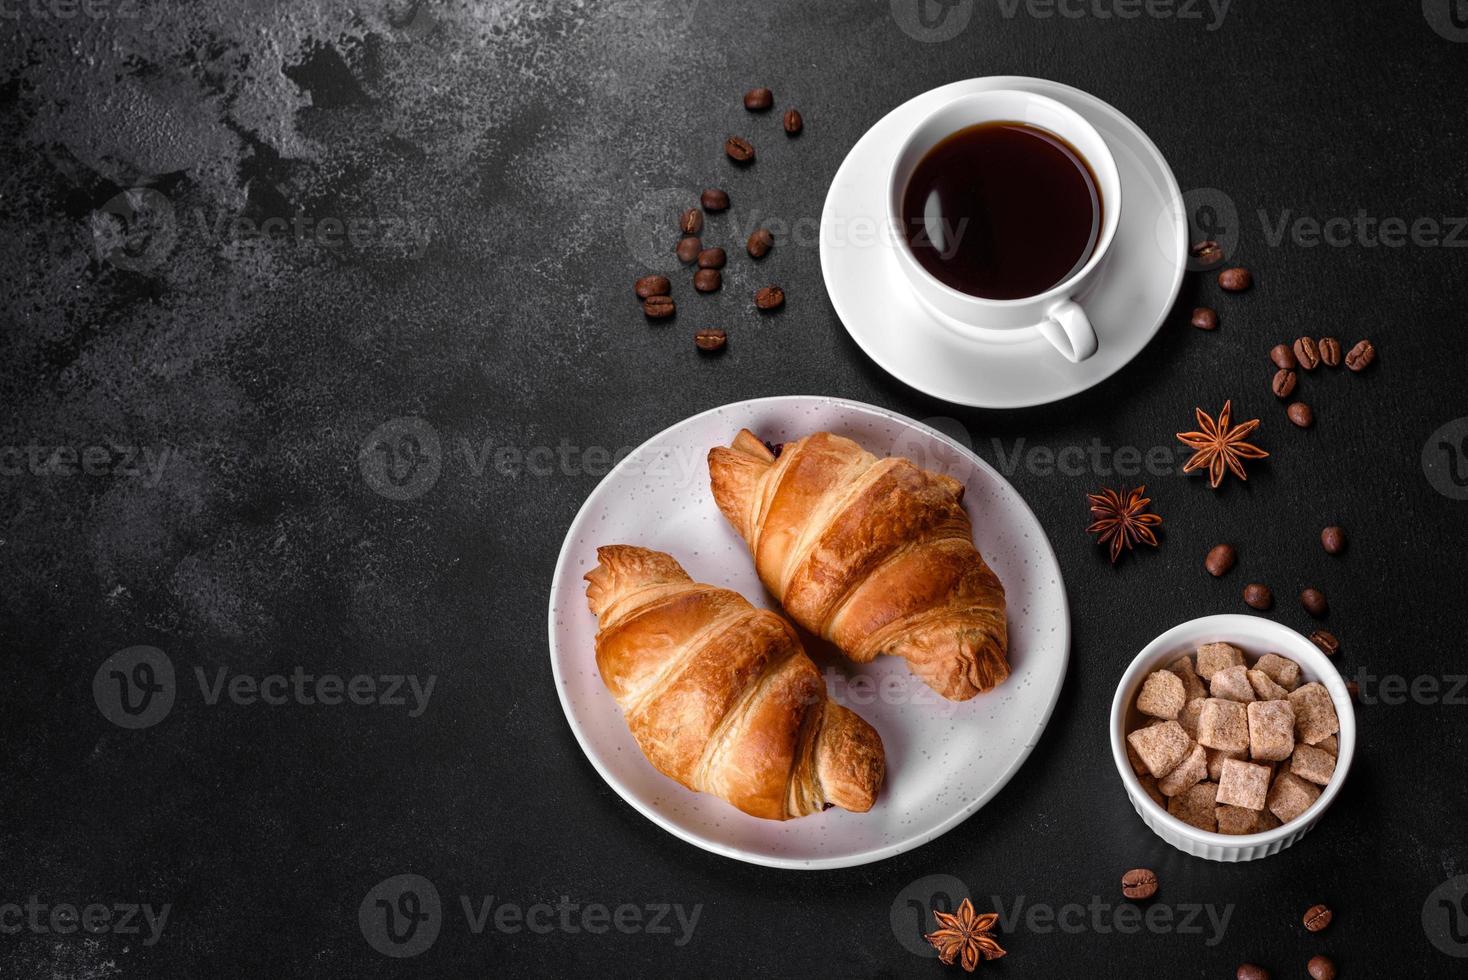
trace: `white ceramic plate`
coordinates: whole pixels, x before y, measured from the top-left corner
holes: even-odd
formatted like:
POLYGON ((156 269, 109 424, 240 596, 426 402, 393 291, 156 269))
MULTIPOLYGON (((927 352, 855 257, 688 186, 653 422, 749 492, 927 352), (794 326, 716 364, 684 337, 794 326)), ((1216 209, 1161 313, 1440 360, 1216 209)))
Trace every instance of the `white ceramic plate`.
POLYGON ((815 869, 865 864, 909 850, 948 831, 981 807, 1013 776, 1040 737, 1061 689, 1068 657, 1069 615, 1061 573, 1044 531, 1018 493, 993 469, 970 451, 929 427, 876 407, 827 397, 785 396, 735 403, 694 416, 658 434, 617 466, 589 496, 567 533, 552 583, 549 614, 550 663, 567 720, 590 761, 620 796, 663 829, 712 852, 766 866, 815 869), (961 705, 943 700, 910 674, 904 661, 886 656, 859 667, 807 636, 807 648, 822 669, 832 696, 865 717, 881 733, 887 757, 887 779, 873 810, 863 815, 837 809, 785 822, 754 819, 711 795, 694 793, 659 773, 644 759, 599 675, 594 657, 595 619, 586 606, 582 576, 596 566, 597 546, 624 542, 671 553, 696 580, 736 589, 757 605, 779 610, 761 586, 743 540, 729 527, 711 498, 705 460, 709 447, 728 444, 742 426, 775 443, 825 429, 852 438, 878 456, 899 455, 963 481, 978 548, 1006 587, 1012 674, 998 689, 961 705))
POLYGON ((824 207, 821 232, 821 266, 832 305, 853 339, 878 365, 913 388, 954 403, 989 408, 1016 408, 1059 401, 1103 381, 1131 361, 1156 333, 1177 298, 1186 264, 1188 223, 1182 196, 1168 163, 1141 129, 1114 107, 1078 89, 1048 80, 1016 76, 998 76, 955 82, 924 93, 899 106, 873 126, 852 149, 832 182, 824 207), (991 343, 963 338, 939 323, 919 305, 897 264, 893 249, 903 247, 887 234, 888 181, 893 160, 910 129, 949 98, 1000 88, 1020 89, 1052 97, 1080 113, 1102 134, 1115 158, 1122 181, 1122 217, 1103 275, 1081 302, 1098 334, 1099 352, 1079 364, 1070 363, 1034 330, 1017 331, 1015 341, 991 343))

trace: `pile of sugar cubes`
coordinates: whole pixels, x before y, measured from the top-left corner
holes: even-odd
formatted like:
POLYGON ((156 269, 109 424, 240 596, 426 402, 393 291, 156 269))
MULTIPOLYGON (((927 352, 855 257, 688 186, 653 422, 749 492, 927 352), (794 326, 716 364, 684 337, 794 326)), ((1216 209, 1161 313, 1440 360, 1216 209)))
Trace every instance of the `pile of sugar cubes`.
POLYGON ((1136 703, 1137 710, 1152 720, 1127 735, 1127 754, 1132 767, 1150 797, 1176 818, 1205 831, 1236 835, 1264 832, 1296 818, 1313 804, 1334 773, 1339 722, 1328 691, 1318 682, 1303 684, 1298 663, 1270 652, 1249 665, 1242 650, 1220 641, 1197 647, 1196 656, 1186 655, 1146 677, 1136 703))

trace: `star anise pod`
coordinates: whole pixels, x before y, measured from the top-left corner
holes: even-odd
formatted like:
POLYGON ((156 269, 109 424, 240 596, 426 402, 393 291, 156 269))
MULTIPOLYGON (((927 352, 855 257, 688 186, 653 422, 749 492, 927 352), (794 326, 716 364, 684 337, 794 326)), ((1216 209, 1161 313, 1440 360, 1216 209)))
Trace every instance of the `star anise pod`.
POLYGON ((1110 544, 1110 561, 1114 564, 1120 556, 1123 546, 1131 551, 1137 542, 1144 542, 1156 548, 1158 542, 1152 528, 1162 525, 1163 520, 1158 514, 1146 512, 1151 499, 1143 496, 1146 489, 1145 484, 1130 491, 1124 489, 1120 492, 1104 487, 1099 494, 1087 494, 1091 513, 1095 519, 1086 529, 1089 533, 1098 533, 1098 544, 1110 544))
POLYGON ((972 972, 976 969, 980 959, 993 960, 1004 956, 1005 952, 990 934, 998 918, 996 912, 977 916, 970 900, 965 897, 955 914, 950 914, 934 909, 933 915, 942 928, 923 937, 939 952, 939 961, 951 966, 957 958, 965 971, 972 972))
POLYGON ((1248 479, 1241 461, 1245 459, 1261 459, 1267 457, 1269 453, 1243 440, 1260 426, 1258 418, 1231 427, 1231 400, 1226 402, 1216 421, 1199 408, 1194 408, 1200 430, 1177 434, 1177 438, 1196 451, 1183 468, 1184 474, 1207 467, 1211 488, 1220 487, 1226 469, 1242 480, 1248 479))

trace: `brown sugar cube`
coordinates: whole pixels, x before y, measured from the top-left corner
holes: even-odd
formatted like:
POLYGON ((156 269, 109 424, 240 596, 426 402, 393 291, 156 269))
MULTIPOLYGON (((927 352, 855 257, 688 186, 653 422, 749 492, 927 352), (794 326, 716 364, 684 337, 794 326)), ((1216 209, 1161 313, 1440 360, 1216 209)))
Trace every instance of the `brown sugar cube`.
POLYGON ((1281 826, 1281 821, 1267 808, 1259 812, 1256 832, 1264 832, 1281 826))
POLYGON ((1125 744, 1125 750, 1128 761, 1135 774, 1140 777, 1148 774, 1146 765, 1128 740, 1125 744))
POLYGON ((1264 809, 1270 789, 1271 767, 1237 759, 1228 759, 1223 764, 1217 790, 1217 802, 1256 811, 1264 809))
POLYGON ((1169 665, 1167 669, 1176 674, 1183 683, 1187 700, 1207 696, 1207 691, 1202 681, 1197 675, 1191 656, 1186 655, 1179 658, 1169 665))
POLYGON ((1186 697, 1183 682, 1170 670, 1160 670, 1152 673, 1146 678, 1136 703, 1137 709, 1144 714, 1161 719, 1176 719, 1186 702, 1186 697))
POLYGON ((1200 782, 1169 800, 1167 807, 1169 814, 1195 827, 1210 832, 1217 832, 1216 813, 1216 784, 1209 782, 1200 782))
POLYGON ((1210 681, 1216 672, 1225 668, 1244 664, 1244 655, 1238 648, 1226 643, 1219 642, 1206 644, 1197 648, 1196 671, 1205 680, 1210 681))
POLYGON ((1263 811, 1255 811, 1231 805, 1216 806, 1215 812, 1217 825, 1217 832, 1230 835, 1245 835, 1258 832, 1259 817, 1263 811))
POLYGON ((1295 747, 1294 734, 1295 716, 1289 700, 1273 700, 1251 702, 1246 708, 1248 720, 1250 741, 1250 754, 1254 760, 1274 762, 1289 758, 1295 747))
POLYGON ((1207 749, 1209 777, 1212 781, 1217 782, 1221 775, 1222 765, 1226 759, 1245 759, 1248 753, 1243 750, 1234 751, 1207 749))
POLYGON ((1209 748, 1241 752, 1249 748, 1248 720, 1245 705, 1224 699, 1210 698, 1204 701, 1200 715, 1197 741, 1209 748))
POLYGON ((1165 796, 1170 797, 1175 796, 1207 778, 1206 749, 1194 742, 1189 753, 1170 773, 1158 780, 1158 789, 1165 796))
POLYGON ((1296 747, 1291 757, 1290 772, 1299 778, 1321 786, 1328 785, 1334 771, 1336 760, 1332 754, 1318 747, 1302 744, 1296 747))
POLYGON ((1257 699, 1265 701, 1287 699, 1288 692, 1264 672, 1256 668, 1247 670, 1246 675, 1257 699))
POLYGON ((1126 739, 1143 761, 1151 775, 1160 778, 1172 771, 1190 752, 1192 741, 1176 721, 1169 720, 1156 725, 1140 729, 1129 734, 1126 739))
POLYGON ((1178 716, 1177 721, 1190 737, 1196 739, 1199 720, 1203 703, 1206 699, 1202 697, 1190 699, 1178 716))
POLYGON ((1254 667, 1267 675, 1287 691, 1293 691, 1299 686, 1301 675, 1300 667, 1296 662, 1273 653, 1267 653, 1255 663, 1254 667))
POLYGON ((1212 697, 1245 703, 1255 701, 1254 690, 1247 677, 1247 668, 1241 664, 1217 670, 1210 681, 1210 693, 1212 697))
POLYGON ((1320 788, 1288 772, 1281 772, 1268 792, 1267 807, 1282 823, 1287 823, 1297 817, 1310 807, 1318 798, 1321 792, 1320 788))
POLYGON ((1317 743, 1315 747, 1327 752, 1334 757, 1338 756, 1338 740, 1336 735, 1331 735, 1317 743))
POLYGON ((1339 722, 1332 700, 1326 688, 1318 682, 1311 682, 1289 693, 1289 701, 1294 711, 1296 734, 1299 740, 1311 745, 1315 745, 1339 731, 1339 722))
POLYGON ((1139 775, 1139 779, 1144 790, 1151 799, 1160 807, 1166 808, 1167 804, 1167 799, 1160 791, 1158 787, 1158 781, 1149 774, 1143 773, 1139 775))

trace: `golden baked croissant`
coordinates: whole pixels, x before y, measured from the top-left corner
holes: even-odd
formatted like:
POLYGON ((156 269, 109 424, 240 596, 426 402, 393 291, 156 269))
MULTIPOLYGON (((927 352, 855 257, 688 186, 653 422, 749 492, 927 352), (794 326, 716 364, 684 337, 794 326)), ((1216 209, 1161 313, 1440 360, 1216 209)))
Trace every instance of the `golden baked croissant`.
POLYGON ((853 660, 864 663, 883 653, 905 657, 914 673, 944 697, 962 702, 1001 683, 1009 674, 1004 588, 973 545, 971 523, 961 504, 964 488, 956 479, 924 470, 903 458, 878 459, 851 440, 822 431, 785 445, 777 457, 749 430, 742 430, 729 448, 715 447, 708 454, 712 491, 720 510, 748 543, 761 579, 797 623, 834 643, 853 660))
POLYGON ((828 698, 823 679, 790 625, 776 613, 756 608, 737 592, 694 582, 670 555, 642 548, 617 545, 598 548, 599 566, 586 575, 588 604, 598 619, 595 656, 602 679, 623 710, 629 728, 645 756, 659 770, 692 790, 712 793, 755 817, 781 820, 813 813, 832 805, 859 812, 870 810, 886 770, 881 737, 864 719, 828 698))

